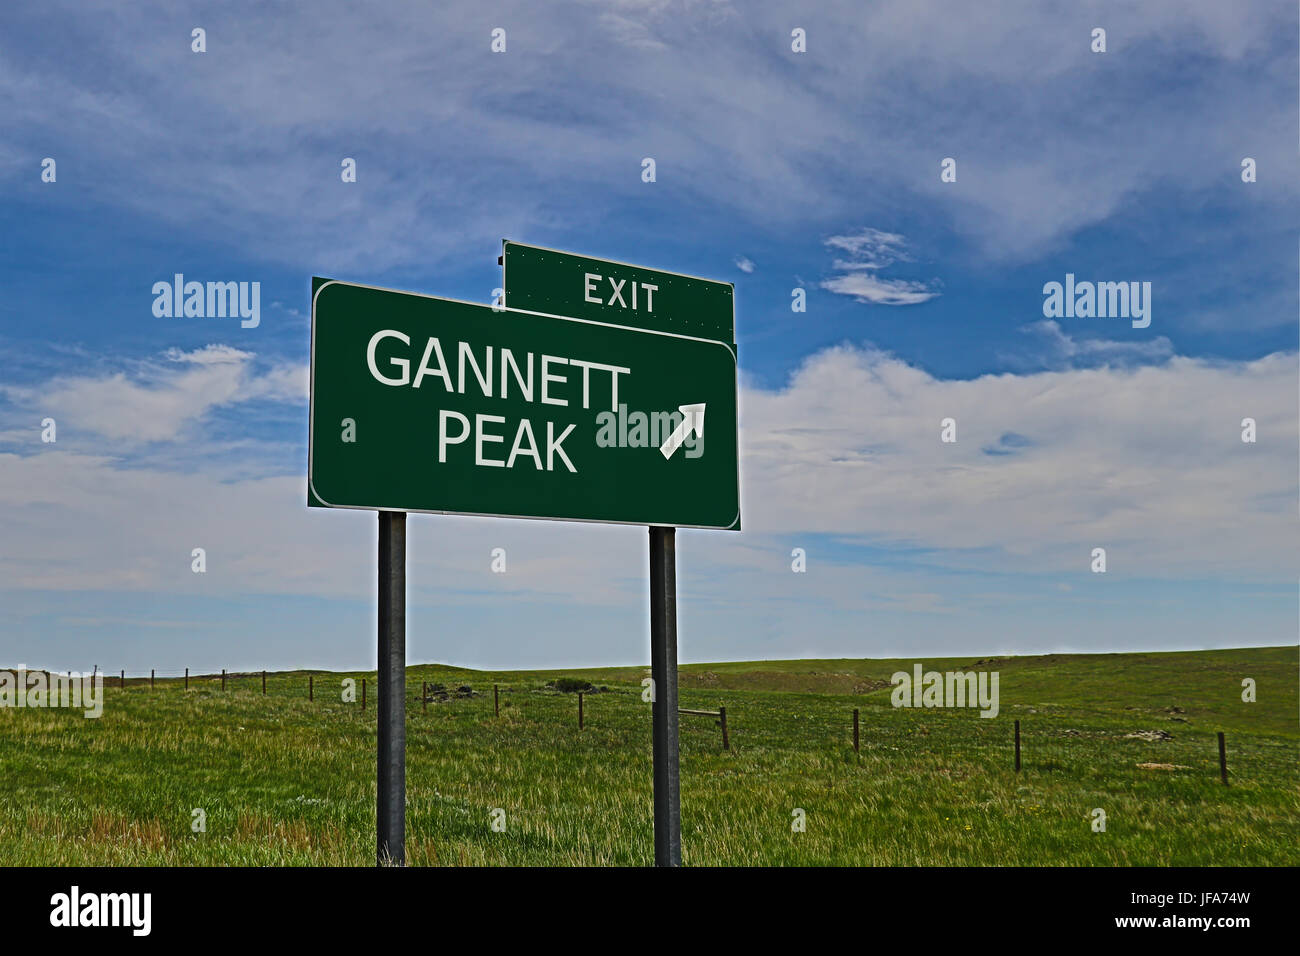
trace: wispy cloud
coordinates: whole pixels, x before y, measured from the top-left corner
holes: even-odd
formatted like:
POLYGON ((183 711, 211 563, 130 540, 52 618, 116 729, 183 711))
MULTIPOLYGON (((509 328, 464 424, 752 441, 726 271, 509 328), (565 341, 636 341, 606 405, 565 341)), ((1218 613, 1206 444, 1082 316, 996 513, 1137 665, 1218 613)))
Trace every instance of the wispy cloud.
POLYGON ((844 254, 833 261, 833 268, 842 274, 820 282, 820 287, 834 293, 850 296, 860 303, 895 306, 920 304, 940 295, 931 285, 921 281, 886 278, 876 275, 877 271, 901 261, 908 261, 905 238, 901 235, 867 227, 856 233, 832 236, 823 241, 826 246, 844 254))
POLYGON ((885 279, 866 272, 856 272, 834 277, 821 283, 821 287, 831 292, 850 296, 862 303, 897 306, 923 303, 939 295, 923 283, 907 280, 885 279))
MULTIPOLYGON (((1188 192, 1222 185, 1227 155, 1248 142, 1262 169, 1293 170, 1294 142, 1258 134, 1293 122, 1293 105, 1258 93, 1257 61, 1282 67, 1274 47, 1295 13, 1284 5, 1251 4, 1251 15, 1227 14, 1217 0, 1142 4, 1128 13, 1105 58, 1093 55, 1052 5, 990 0, 978 23, 905 0, 819 4, 808 20, 810 52, 800 59, 788 54, 789 13, 775 0, 744 5, 744 30, 728 29, 740 15, 725 4, 624 3, 558 11, 509 0, 497 11, 510 36, 508 53, 490 54, 488 35, 460 5, 390 6, 381 14, 336 0, 266 21, 262 3, 230 0, 203 56, 190 53, 187 33, 158 29, 155 9, 46 3, 39 26, 0 33, 0 100, 6 115, 0 158, 73 155, 99 172, 95 201, 211 235, 271 260, 331 267, 434 262, 565 214, 571 230, 607 220, 648 153, 660 160, 660 178, 721 210, 768 224, 829 218, 870 191, 863 184, 888 181, 902 196, 941 202, 950 227, 991 258, 1018 260, 1112 214, 1131 196, 1165 180, 1169 155, 1180 155, 1179 183, 1188 192), (1151 79, 1194 59, 1216 80, 1190 89, 1178 110, 1151 79), (138 42, 98 45, 93 61, 53 47, 52 19, 88 35, 138 38, 138 42), (1113 108, 1078 114, 1060 109, 1104 66, 1113 108), (197 114, 224 146, 219 152, 182 149, 174 136, 197 114), (332 65, 354 58, 383 66, 337 83, 332 65), (946 148, 958 154, 959 181, 941 185, 937 165, 946 148), (356 155, 358 183, 339 183, 339 160, 356 155), (1212 130, 1188 126, 1188 110, 1217 118, 1212 130), (904 124, 892 104, 909 104, 904 124), (120 77, 109 94, 101 79, 120 77), (259 29, 231 31, 242 20, 259 29)), ((885 212, 894 200, 875 196, 870 214, 885 212)), ((1277 176, 1294 201, 1293 177, 1277 176)))
POLYGON ((1170 339, 1163 335, 1147 339, 1121 340, 1102 338, 1079 338, 1064 331, 1060 323, 1054 320, 1043 320, 1022 327, 1021 331, 1038 339, 1046 347, 1046 359, 1078 363, 1099 362, 1123 363, 1132 362, 1149 362, 1167 359, 1174 355, 1174 346, 1170 339))
POLYGON ((846 253, 849 258, 835 260, 833 267, 840 270, 880 269, 899 261, 906 261, 910 258, 905 252, 906 241, 902 235, 867 227, 853 234, 831 236, 823 243, 829 247, 846 253))

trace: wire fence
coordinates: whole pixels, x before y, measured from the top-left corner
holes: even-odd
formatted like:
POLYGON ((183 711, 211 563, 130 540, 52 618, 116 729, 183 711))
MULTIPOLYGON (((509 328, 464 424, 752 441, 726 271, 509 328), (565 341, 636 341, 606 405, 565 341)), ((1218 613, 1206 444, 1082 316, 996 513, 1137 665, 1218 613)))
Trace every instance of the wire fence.
MULTIPOLYGON (((1041 713, 1027 706, 986 719, 973 709, 852 706, 840 698, 756 692, 741 694, 680 688, 679 733, 684 750, 740 752, 805 748, 886 761, 899 755, 930 762, 934 771, 961 776, 973 766, 1030 774, 1088 775, 1117 769, 1216 777, 1226 786, 1234 779, 1269 773, 1295 760, 1295 742, 1253 735, 1248 749, 1232 748, 1242 734, 1194 727, 1176 706, 1159 715, 1131 715, 1132 729, 1114 727, 1115 714, 1102 714, 1086 719, 1070 713, 1041 713)), ((639 691, 557 693, 548 688, 512 688, 494 683, 491 692, 464 684, 407 681, 408 714, 419 716, 449 702, 474 701, 499 719, 504 705, 553 721, 558 700, 570 700, 573 725, 579 732, 607 720, 648 719, 650 710, 639 691), (536 707, 538 693, 551 699, 544 714, 536 707)), ((197 689, 282 694, 295 688, 310 702, 337 699, 364 712, 375 709, 369 679, 362 674, 234 672, 191 674, 187 668, 183 676, 128 676, 124 670, 104 677, 108 690, 179 684, 187 691, 197 689)))

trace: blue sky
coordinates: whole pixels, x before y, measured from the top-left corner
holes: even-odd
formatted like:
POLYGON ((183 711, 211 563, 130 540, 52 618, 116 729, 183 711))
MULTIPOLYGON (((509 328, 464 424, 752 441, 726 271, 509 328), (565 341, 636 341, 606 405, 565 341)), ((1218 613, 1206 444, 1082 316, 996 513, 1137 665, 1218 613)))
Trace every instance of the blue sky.
MULTIPOLYGON (((541 10, 534 4, 389 4, 143 3, 124 9, 56 2, 0 12, 0 230, 0 660, 64 668, 369 666, 374 656, 374 516, 305 510, 307 301, 313 273, 487 303, 501 278, 496 258, 503 237, 735 282, 742 389, 742 534, 680 534, 682 659, 969 654, 1286 644, 1297 639, 1298 8, 1284 3, 986 3, 974 14, 942 2, 784 4, 624 0, 541 10), (179 272, 193 279, 261 282, 261 323, 153 317, 151 286, 179 272), (1042 287, 1070 273, 1082 280, 1151 282, 1152 324, 1141 330, 1123 318, 1045 319, 1042 287), (939 443, 939 421, 957 419, 957 444, 939 443), (208 573, 190 573, 191 548, 208 550, 208 573), (1107 574, 1088 570, 1095 546, 1108 548, 1107 574), (342 158, 357 159, 357 183, 339 181, 342 158), (1258 442, 1241 443, 1241 419, 1257 419, 1258 442), (794 547, 808 552, 807 574, 790 572, 794 547), (44 417, 57 419, 58 442, 40 441, 44 417), (807 53, 791 52, 793 28, 807 30, 807 53), (489 51, 494 27, 506 29, 506 53, 489 51), (1106 53, 1091 52, 1093 28, 1107 29, 1106 53), (940 181, 943 158, 957 159, 956 182, 940 181), (806 289, 807 312, 790 311, 793 288, 806 289), (193 28, 206 29, 206 53, 191 52, 193 28), (56 159, 57 181, 41 181, 43 158, 56 159), (645 156, 656 159, 656 182, 640 180, 645 156), (1242 182, 1243 158, 1256 160, 1257 182, 1242 182)), ((643 530, 417 516, 411 520, 410 658, 483 666, 574 666, 647 660, 643 530), (489 552, 499 545, 511 556, 507 575, 489 573, 489 552)))

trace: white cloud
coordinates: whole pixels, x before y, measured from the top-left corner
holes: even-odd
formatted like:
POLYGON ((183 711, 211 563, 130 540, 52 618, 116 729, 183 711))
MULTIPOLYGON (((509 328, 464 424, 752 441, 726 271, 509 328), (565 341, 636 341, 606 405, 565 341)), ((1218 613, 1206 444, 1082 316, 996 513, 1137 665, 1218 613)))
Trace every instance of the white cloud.
POLYGON ((940 294, 924 282, 880 277, 875 271, 901 261, 910 261, 905 250, 907 240, 901 235, 866 227, 856 233, 832 236, 824 241, 824 245, 847 254, 848 258, 836 258, 832 266, 842 274, 820 282, 821 288, 839 294, 851 296, 860 303, 896 306, 920 304, 940 294))
POLYGON ((174 363, 204 366, 241 365, 252 357, 251 353, 230 346, 218 344, 211 344, 188 352, 174 347, 167 350, 163 355, 166 360, 174 363))
POLYGON ((292 403, 305 403, 309 400, 310 386, 310 374, 309 365, 305 364, 280 364, 255 377, 251 375, 241 400, 263 398, 292 403))
POLYGON ((756 267, 754 262, 747 257, 743 256, 738 256, 735 261, 736 267, 746 274, 752 274, 756 267))
POLYGON ((845 252, 850 256, 847 260, 836 260, 833 267, 839 270, 879 269, 898 261, 909 261, 910 257, 905 252, 906 240, 902 235, 886 232, 865 226, 859 233, 831 236, 825 240, 824 245, 845 252))
MULTIPOLYGON (((931 577, 877 569, 872 578, 894 586, 865 592, 860 565, 818 575, 813 589, 777 578, 755 591, 756 574, 789 561, 773 536, 828 535, 889 548, 926 549, 932 566, 1037 575, 1080 572, 1093 546, 1107 546, 1116 578, 1206 576, 1295 580, 1296 355, 1274 355, 1248 363, 1210 363, 1178 357, 1151 367, 1070 369, 1025 375, 988 375, 968 381, 937 379, 887 354, 843 346, 812 355, 782 390, 742 390, 742 494, 745 534, 697 536, 712 601, 748 603, 816 600, 837 607, 897 607, 897 595, 945 594, 931 577), (1257 419, 1259 443, 1240 442, 1240 420, 1257 419), (940 443, 940 420, 957 419, 958 443, 940 443)), ((224 379, 219 386, 175 388, 168 394, 186 409, 167 419, 179 445, 170 453, 130 461, 31 443, 32 455, 0 455, 0 579, 17 588, 205 589, 342 595, 368 592, 373 517, 305 509, 300 462, 249 478, 242 462, 218 458, 200 473, 171 467, 179 451, 205 444, 178 426, 232 388, 224 379), (193 546, 207 547, 212 574, 191 576, 187 556, 193 546)), ((501 591, 563 595, 597 604, 640 592, 641 531, 563 523, 438 519, 438 545, 425 556, 438 594, 464 589, 458 600, 492 600, 501 591), (482 574, 492 546, 509 549, 511 573, 500 578, 482 574)), ((123 414, 150 414, 160 399, 122 373, 103 383, 66 387, 65 395, 95 396, 123 414)), ((191 356, 193 369, 242 369, 233 355, 208 350, 191 356)))
POLYGON ((1147 362, 1169 358, 1174 354, 1174 347, 1169 338, 1163 335, 1129 341, 1098 338, 1080 339, 1066 333, 1056 320, 1044 320, 1022 327, 1023 331, 1036 337, 1045 342, 1053 358, 1074 361, 1140 361, 1147 362))
POLYGON ((658 51, 667 49, 667 45, 655 36, 651 27, 641 21, 611 12, 600 13, 600 21, 618 43, 631 47, 658 51))
POLYGON ((939 380, 889 355, 845 346, 811 356, 782 391, 745 391, 743 491, 747 528, 764 532, 816 531, 937 551, 935 560, 954 567, 994 568, 1028 574, 1084 568, 1091 547, 1106 545, 1126 576, 1233 575, 1285 578, 1296 574, 1296 354, 1275 354, 1247 363, 1209 362, 1177 357, 1155 367, 1074 369, 961 380, 939 380), (1240 442, 1242 418, 1256 418, 1261 438, 1257 445, 1240 442), (958 443, 940 442, 940 421, 957 419, 958 443))
MULTIPOLYGON (((778 390, 742 389, 742 534, 683 531, 678 540, 683 660, 1101 649, 1276 641, 1258 617, 1234 617, 1230 633, 1204 609, 1152 611, 1133 580, 1186 588, 1188 581, 1288 594, 1284 619, 1293 626, 1297 567, 1295 353, 1238 364, 1174 358, 1156 367, 1071 369, 959 381, 937 379, 884 353, 845 346, 815 354, 778 390), (789 573, 791 541, 809 547, 809 573, 789 573), (1108 548, 1108 575, 1087 571, 1092 547, 1108 548), (1240 419, 1257 419, 1259 443, 1240 443, 1240 419), (940 443, 940 420, 956 418, 959 442, 940 443), (1096 614, 1123 610, 1099 631, 1096 614)), ((45 627, 41 650, 72 661, 55 611, 97 615, 99 592, 148 621, 157 595, 184 609, 186 597, 204 598, 210 633, 238 626, 243 607, 279 607, 272 595, 309 595, 318 618, 308 654, 328 635, 332 664, 357 667, 368 646, 355 638, 357 624, 318 610, 373 600, 375 523, 373 513, 307 509, 300 448, 251 462, 241 447, 214 454, 201 419, 133 459, 84 452, 75 440, 44 447, 32 429, 21 455, 0 453, 0 580, 17 608, 0 636, 30 643, 29 624, 45 627), (189 570, 193 547, 207 550, 207 574, 189 570)), ((640 660, 645 589, 645 529, 557 522, 416 516, 409 525, 408 589, 412 613, 459 614, 461 632, 424 643, 435 657, 484 666, 640 660), (507 548, 508 574, 490 573, 491 551, 507 548), (572 608, 583 608, 581 627, 571 623, 572 608)), ((245 363, 211 350, 181 364, 186 370, 242 368, 245 363)), ((275 633, 277 660, 299 662, 304 636, 275 633)), ((114 388, 134 396, 139 383, 123 372, 114 388)), ((256 655, 261 642, 250 637, 243 655, 256 655)))
POLYGON ((260 374, 252 369, 254 354, 224 345, 211 345, 187 352, 171 348, 160 361, 142 362, 130 377, 124 370, 97 377, 62 376, 39 388, 27 386, 0 387, 9 400, 41 414, 54 417, 60 425, 95 433, 113 441, 152 442, 175 440, 186 426, 197 422, 214 409, 255 399, 295 402, 307 400, 305 367, 278 366, 260 374))
POLYGON ((851 296, 860 303, 885 305, 909 305, 922 303, 936 297, 938 293, 930 290, 924 283, 894 279, 884 279, 866 272, 859 272, 834 277, 820 283, 822 288, 835 293, 851 296))
MULTIPOLYGON (((293 475, 230 480, 225 471, 178 472, 50 447, 54 450, 26 456, 0 454, 0 531, 8 544, 0 559, 0 579, 12 589, 158 591, 173 594, 304 594, 325 597, 365 597, 373 587, 374 514, 306 508, 306 479, 293 475), (190 552, 195 546, 206 549, 208 571, 201 576, 190 571, 190 552)), ((611 540, 641 540, 644 530, 556 523, 441 518, 413 529, 410 564, 414 599, 478 603, 550 593, 572 594, 580 585, 584 603, 602 605, 636 578, 641 555, 636 547, 611 547, 611 540), (488 574, 491 549, 507 548, 509 574, 488 574), (416 543, 437 528, 437 544, 416 543)))

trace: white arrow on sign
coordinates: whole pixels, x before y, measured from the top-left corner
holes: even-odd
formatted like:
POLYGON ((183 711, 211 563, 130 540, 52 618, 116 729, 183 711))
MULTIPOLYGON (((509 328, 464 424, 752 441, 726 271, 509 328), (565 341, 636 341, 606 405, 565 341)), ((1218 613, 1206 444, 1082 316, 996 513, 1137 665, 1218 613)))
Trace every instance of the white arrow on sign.
POLYGON ((674 430, 660 448, 661 452, 666 459, 671 459, 676 450, 681 446, 691 432, 702 438, 706 403, 697 404, 681 405, 678 410, 684 415, 683 420, 674 430))

